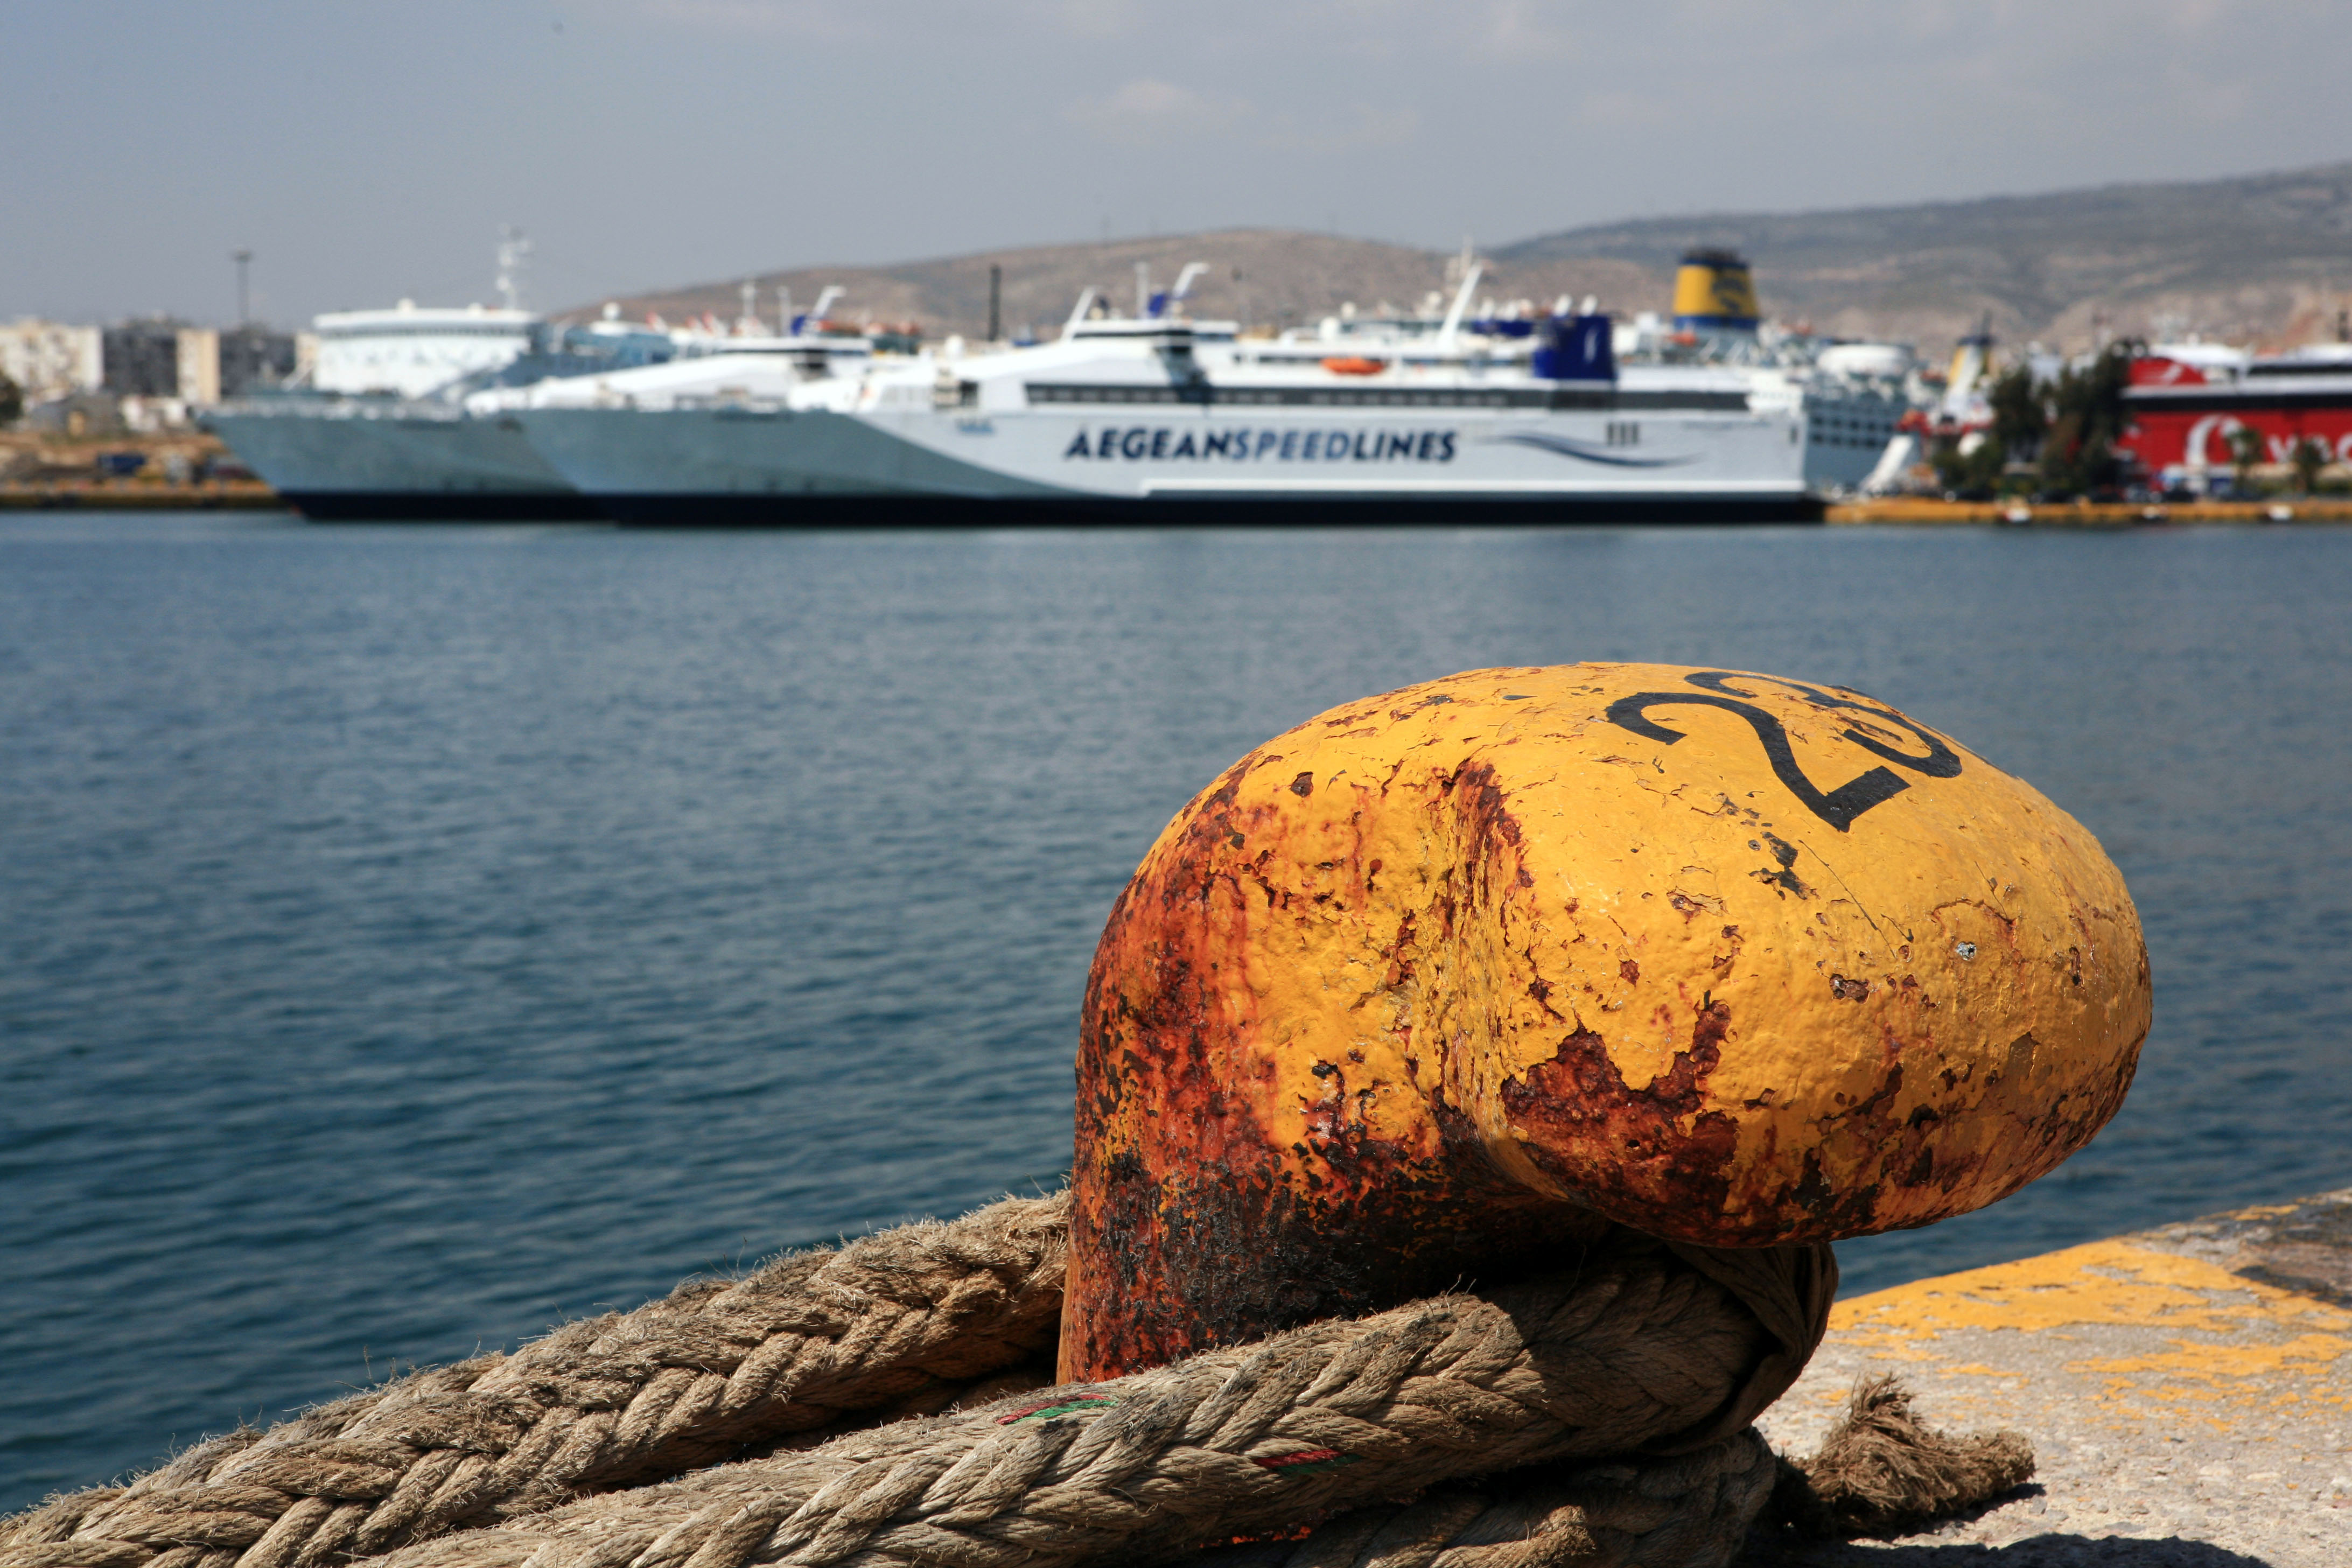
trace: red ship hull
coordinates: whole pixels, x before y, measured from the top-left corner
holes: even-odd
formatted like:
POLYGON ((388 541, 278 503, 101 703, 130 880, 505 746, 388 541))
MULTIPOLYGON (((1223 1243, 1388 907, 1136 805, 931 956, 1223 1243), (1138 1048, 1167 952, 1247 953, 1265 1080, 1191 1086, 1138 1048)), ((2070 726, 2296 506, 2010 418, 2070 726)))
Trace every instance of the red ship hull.
POLYGON ((2329 374, 2251 375, 2243 381, 2204 384, 2193 370, 2165 361, 2144 361, 2135 367, 2134 384, 2124 394, 2130 422, 2119 443, 2148 475, 2167 485, 2203 491, 2231 475, 2238 460, 2234 439, 2241 430, 2253 430, 2261 438, 2261 464, 2286 464, 2305 439, 2318 444, 2329 463, 2352 463, 2352 370, 2329 374))

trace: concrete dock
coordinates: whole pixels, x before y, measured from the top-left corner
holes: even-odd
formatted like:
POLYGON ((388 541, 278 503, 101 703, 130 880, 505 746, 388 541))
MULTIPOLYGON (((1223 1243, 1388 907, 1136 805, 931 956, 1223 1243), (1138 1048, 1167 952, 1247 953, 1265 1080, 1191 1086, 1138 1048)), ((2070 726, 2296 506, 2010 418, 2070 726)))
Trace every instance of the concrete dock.
POLYGON ((287 504, 268 486, 257 480, 195 481, 179 484, 130 480, 68 483, 0 484, 0 510, 287 510, 287 504))
POLYGON ((1860 1296, 1837 1304, 1827 1341, 1797 1385, 1759 1423, 1778 1449, 1809 1454, 1858 1379, 1895 1372, 1909 1384, 1925 1420, 1948 1430, 2010 1427, 2029 1437, 2039 1459, 2036 1483, 1975 1516, 1899 1540, 1809 1546, 1787 1552, 1784 1563, 1928 1568, 1979 1563, 2002 1568, 2352 1568, 2352 1188, 2291 1204, 2252 1208, 1860 1296))
POLYGON ((1937 499, 1903 497, 1834 502, 1825 509, 1824 521, 1833 525, 1887 524, 2000 524, 2049 528, 2118 529, 2139 526, 2216 524, 2352 523, 2352 498, 2332 493, 2309 497, 2288 497, 2241 501, 2208 500, 2167 503, 2071 501, 2032 503, 2021 500, 1948 501, 1937 499))

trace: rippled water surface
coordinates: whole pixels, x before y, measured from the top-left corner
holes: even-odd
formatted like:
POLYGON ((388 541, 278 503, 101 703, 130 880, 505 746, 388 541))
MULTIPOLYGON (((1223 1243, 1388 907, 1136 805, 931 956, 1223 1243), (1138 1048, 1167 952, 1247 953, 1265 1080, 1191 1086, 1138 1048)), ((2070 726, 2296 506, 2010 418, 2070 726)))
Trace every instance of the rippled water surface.
POLYGON ((1341 700, 1470 667, 1614 658, 1760 668, 1854 686, 1897 704, 2035 783, 2098 834, 2131 880, 2158 977, 2156 1025, 2130 1103, 2092 1149, 2014 1199, 1965 1221, 1842 1247, 1852 1289, 2352 1181, 2347 948, 2352 942, 2352 531, 1805 531, 667 535, 589 530, 308 529, 272 521, 0 517, 0 1508, 151 1463, 170 1445, 363 1385, 396 1365, 455 1358, 814 1237, 975 1205, 1066 1166, 1075 1020, 1087 957, 1108 904, 1160 825, 1219 769, 1259 742, 1341 700))

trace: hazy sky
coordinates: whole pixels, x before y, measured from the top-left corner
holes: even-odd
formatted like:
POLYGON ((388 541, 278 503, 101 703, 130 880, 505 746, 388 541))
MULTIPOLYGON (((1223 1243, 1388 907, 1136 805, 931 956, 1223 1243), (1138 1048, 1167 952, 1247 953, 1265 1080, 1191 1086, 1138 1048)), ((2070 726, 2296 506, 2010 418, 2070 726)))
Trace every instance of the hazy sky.
POLYGON ((488 299, 497 228, 519 224, 537 246, 528 302, 549 307, 782 266, 906 259, 1014 244, 1241 225, 1321 228, 1432 246, 1506 241, 1593 221, 1668 211, 1830 207, 2291 168, 2352 157, 2352 119, 2340 85, 2352 53, 2352 6, 2340 0, 572 0, 569 3, 7 0, 0 13, 0 311, 89 320, 163 310, 213 322, 235 315, 233 248, 252 248, 256 313, 287 323, 328 308, 488 299))

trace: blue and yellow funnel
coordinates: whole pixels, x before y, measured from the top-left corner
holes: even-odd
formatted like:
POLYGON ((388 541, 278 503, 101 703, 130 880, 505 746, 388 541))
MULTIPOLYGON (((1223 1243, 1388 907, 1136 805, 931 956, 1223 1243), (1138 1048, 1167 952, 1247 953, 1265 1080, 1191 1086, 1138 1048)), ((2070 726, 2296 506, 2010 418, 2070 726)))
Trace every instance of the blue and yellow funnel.
POLYGON ((1704 334, 1755 332, 1759 323, 1759 312, 1748 263, 1734 251, 1702 247, 1684 254, 1676 279, 1674 300, 1674 325, 1677 331, 1704 334))

